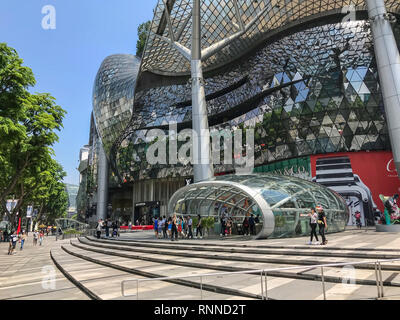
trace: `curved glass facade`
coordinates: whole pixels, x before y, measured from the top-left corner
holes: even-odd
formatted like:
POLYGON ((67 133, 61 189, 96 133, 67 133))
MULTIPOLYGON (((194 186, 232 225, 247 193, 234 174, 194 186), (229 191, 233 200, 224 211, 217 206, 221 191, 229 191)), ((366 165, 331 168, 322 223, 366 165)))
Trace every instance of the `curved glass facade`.
POLYGON ((96 77, 93 94, 93 107, 96 124, 97 129, 102 140, 105 151, 108 154, 113 143, 123 132, 132 115, 136 80, 139 73, 140 59, 132 55, 124 55, 120 54, 107 57, 103 62, 96 77))
MULTIPOLYGON (((209 120, 212 129, 220 130, 227 128, 232 131, 238 128, 255 128, 255 162, 256 166, 296 157, 333 152, 343 152, 367 150, 391 150, 384 113, 369 22, 359 21, 320 26, 296 32, 272 43, 266 45, 251 56, 215 75, 206 79, 206 91, 209 120)), ((135 115, 129 125, 129 134, 122 142, 117 154, 117 167, 123 176, 133 179, 159 178, 173 176, 192 175, 191 167, 180 165, 157 165, 149 167, 146 162, 147 145, 145 139, 148 127, 161 126, 173 121, 191 127, 191 84, 179 84, 141 90, 135 97, 135 115)), ((217 173, 228 172, 233 168, 223 165, 219 165, 214 167, 217 173)), ((395 26, 394 31, 399 40, 399 25, 395 26)))
MULTIPOLYGON (((250 27, 218 52, 206 56, 202 62, 209 126, 212 131, 247 129, 254 129, 254 154, 256 171, 283 162, 305 159, 311 165, 313 157, 333 156, 337 153, 348 155, 374 151, 385 152, 391 149, 374 50, 374 44, 365 0, 240 1, 202 1, 201 14, 202 35, 201 44, 203 49, 237 33, 246 23, 250 27), (355 15, 351 21, 344 18, 353 9, 342 10, 352 4, 355 15)), ((149 165, 146 155, 150 145, 146 137, 150 129, 163 130, 167 142, 166 159, 169 160, 169 147, 168 124, 177 123, 178 131, 192 127, 192 87, 190 81, 190 63, 183 58, 174 45, 174 41, 190 49, 192 0, 158 0, 142 61, 132 55, 117 55, 108 57, 103 63, 96 78, 93 96, 96 125, 112 168, 112 180, 116 186, 128 189, 134 185, 134 194, 145 185, 144 191, 140 193, 140 202, 161 201, 160 207, 165 210, 167 196, 158 194, 165 189, 157 185, 159 181, 176 181, 180 185, 187 183, 193 174, 192 166, 186 163, 149 165)), ((221 177, 204 185, 195 184, 182 189, 188 191, 177 210, 179 214, 198 213, 214 216, 216 224, 222 207, 231 204, 230 213, 239 220, 249 213, 270 210, 270 215, 260 215, 257 232, 260 236, 281 237, 308 234, 308 222, 298 214, 312 205, 320 204, 327 209, 331 232, 343 230, 347 214, 341 198, 334 193, 316 184, 264 176, 257 180, 255 176, 243 182, 232 176, 227 178, 221 177), (219 197, 218 191, 221 186, 224 196, 219 197), (237 202, 246 202, 241 209, 237 202), (283 179, 281 184, 274 179, 283 179)), ((395 37, 400 44, 400 0, 385 0, 395 37)), ((234 165, 226 165, 221 151, 221 164, 213 165, 216 175, 234 172, 234 165)), ((326 172, 314 174, 311 166, 306 179, 319 182, 326 172)), ((371 200, 367 211, 372 215, 375 205, 371 200)), ((343 180, 339 180, 325 185, 333 188, 343 180)), ((171 187, 164 191, 171 195, 177 188, 171 187)), ((178 141, 177 150, 188 141, 178 141)), ((359 196, 347 195, 350 202, 359 196)), ((353 180, 359 180, 356 169, 353 180)), ((339 174, 349 175, 340 168, 339 174)))
POLYGON ((182 216, 194 216, 198 214, 204 217, 211 216, 215 218, 214 234, 219 234, 220 220, 223 214, 228 219, 232 219, 233 225, 232 234, 243 234, 243 220, 251 216, 258 217, 254 234, 258 238, 271 238, 292 237, 306 235, 310 233, 309 218, 300 216, 309 212, 310 208, 321 205, 327 217, 328 233, 344 231, 349 215, 347 206, 343 198, 336 193, 316 183, 309 182, 298 178, 267 174, 255 174, 253 175, 230 175, 219 177, 214 181, 202 182, 187 186, 177 191, 170 200, 169 207, 169 213, 174 212, 182 216))

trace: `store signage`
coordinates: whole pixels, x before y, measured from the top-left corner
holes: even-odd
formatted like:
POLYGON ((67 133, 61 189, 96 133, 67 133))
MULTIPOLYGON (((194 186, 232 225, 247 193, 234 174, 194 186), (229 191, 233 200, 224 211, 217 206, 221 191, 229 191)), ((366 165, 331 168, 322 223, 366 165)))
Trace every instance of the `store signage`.
POLYGON ((136 203, 135 206, 136 207, 154 206, 159 206, 160 204, 160 202, 159 201, 155 202, 154 201, 152 202, 146 202, 136 203))

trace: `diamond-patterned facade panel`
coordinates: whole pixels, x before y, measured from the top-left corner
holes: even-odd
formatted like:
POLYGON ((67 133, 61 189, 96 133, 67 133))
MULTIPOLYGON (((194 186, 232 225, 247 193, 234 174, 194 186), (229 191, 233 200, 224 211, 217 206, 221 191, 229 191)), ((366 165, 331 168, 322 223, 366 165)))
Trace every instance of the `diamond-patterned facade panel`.
MULTIPOLYGON (((255 1, 242 0, 201 0, 202 48, 206 48, 240 31, 241 24, 246 25, 256 18, 256 22, 243 34, 227 46, 204 61, 204 70, 206 71, 229 63, 258 45, 265 35, 293 23, 300 22, 317 15, 342 12, 344 8, 352 5, 358 10, 366 10, 365 0, 262 0, 255 1), (238 12, 235 6, 237 2, 238 12)), ((174 75, 190 73, 190 64, 167 40, 173 35, 173 39, 189 49, 191 48, 192 0, 159 0, 157 5, 152 23, 148 41, 143 58, 142 71, 149 71, 155 73, 174 75), (170 16, 172 33, 167 18, 168 14, 170 16)), ((386 0, 386 5, 390 13, 400 13, 400 4, 398 0, 386 0)), ((318 39, 313 42, 309 41, 307 46, 302 49, 306 51, 319 45, 324 46, 329 45, 330 40, 318 39)), ((311 64, 316 62, 312 57, 310 62, 311 64)))
POLYGON ((106 58, 103 62, 97 74, 94 87, 93 96, 93 108, 97 129, 104 145, 106 152, 109 153, 114 142, 124 131, 132 116, 133 105, 135 89, 135 85, 139 71, 140 63, 140 59, 132 55, 113 55, 106 58))
MULTIPOLYGON (((261 48, 252 55, 206 80, 207 107, 210 119, 223 113, 226 120, 219 121, 212 129, 255 128, 255 163, 260 164, 311 154, 365 150, 389 150, 390 146, 373 49, 372 36, 368 21, 359 21, 319 26, 291 34, 261 48), (231 110, 239 110, 240 116, 229 117, 231 110), (308 47, 318 42, 318 47, 308 47)), ((134 113, 125 139, 116 156, 119 171, 128 180, 192 174, 190 166, 176 165, 155 167, 147 165, 145 154, 148 146, 144 143, 147 130, 151 127, 166 124, 172 119, 176 122, 191 122, 191 84, 166 86, 144 90, 136 94, 134 113)), ((228 172, 234 168, 226 165, 216 165, 216 172, 228 172)), ((394 28, 396 36, 400 40, 399 23, 394 28)))

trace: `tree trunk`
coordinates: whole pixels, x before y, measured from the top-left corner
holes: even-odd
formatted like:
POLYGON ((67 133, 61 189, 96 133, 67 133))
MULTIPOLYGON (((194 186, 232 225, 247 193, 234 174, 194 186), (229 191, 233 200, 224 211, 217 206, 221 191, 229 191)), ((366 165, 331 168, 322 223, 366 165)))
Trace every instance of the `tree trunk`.
POLYGON ((41 203, 40 209, 36 218, 37 223, 39 224, 41 219, 41 216, 43 212, 42 213, 44 205, 45 204, 41 203))
POLYGON ((7 199, 6 199, 12 192, 15 188, 28 164, 29 157, 27 153, 26 156, 23 166, 19 169, 15 175, 11 180, 10 184, 5 188, 0 195, 0 202, 2 203, 6 202, 7 199))

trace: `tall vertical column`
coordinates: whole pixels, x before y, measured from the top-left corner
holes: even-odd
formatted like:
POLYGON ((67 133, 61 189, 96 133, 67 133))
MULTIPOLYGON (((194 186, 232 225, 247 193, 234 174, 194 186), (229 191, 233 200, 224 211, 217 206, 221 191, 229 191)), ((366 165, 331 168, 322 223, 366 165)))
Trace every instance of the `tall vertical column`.
POLYGON ((201 28, 200 5, 200 0, 193 0, 193 7, 192 20, 193 24, 192 29, 192 59, 191 64, 192 86, 192 121, 193 129, 197 135, 194 140, 193 156, 194 180, 196 182, 212 179, 214 177, 213 166, 211 158, 210 141, 210 135, 204 85, 201 57, 201 28))
POLYGON ((383 97, 387 123, 395 165, 398 173, 400 174, 400 57, 399 52, 385 6, 384 0, 367 0, 368 11, 373 35, 375 52, 377 63, 381 89, 383 97))
POLYGON ((102 144, 100 144, 99 151, 98 174, 98 181, 97 200, 98 198, 97 205, 97 219, 103 219, 103 220, 107 218, 107 213, 108 207, 107 209, 108 199, 108 161, 102 144))

